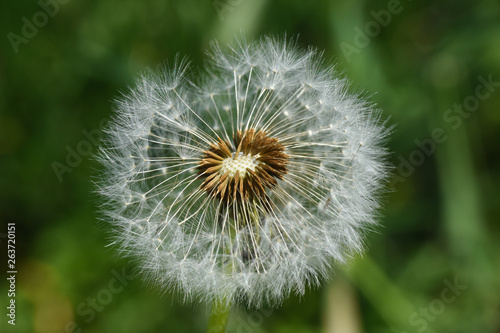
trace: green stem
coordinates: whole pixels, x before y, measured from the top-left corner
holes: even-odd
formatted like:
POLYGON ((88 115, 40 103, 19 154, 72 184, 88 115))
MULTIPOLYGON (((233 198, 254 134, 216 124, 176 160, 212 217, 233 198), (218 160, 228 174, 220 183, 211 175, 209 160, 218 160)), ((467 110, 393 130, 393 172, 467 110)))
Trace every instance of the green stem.
POLYGON ((212 306, 211 312, 208 325, 207 333, 225 333, 227 325, 230 311, 230 303, 226 300, 215 300, 212 306))

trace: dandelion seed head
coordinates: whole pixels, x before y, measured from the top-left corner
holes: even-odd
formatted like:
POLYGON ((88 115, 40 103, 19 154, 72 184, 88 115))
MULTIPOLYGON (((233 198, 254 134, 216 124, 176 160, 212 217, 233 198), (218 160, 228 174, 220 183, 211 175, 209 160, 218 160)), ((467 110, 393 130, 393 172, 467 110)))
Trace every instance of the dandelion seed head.
POLYGON ((117 100, 114 119, 106 131, 106 138, 99 154, 104 170, 99 185, 105 217, 113 226, 114 243, 119 244, 121 251, 136 261, 145 277, 165 290, 179 290, 186 301, 224 299, 255 306, 280 304, 290 293, 302 294, 310 287, 317 286, 329 276, 334 263, 344 263, 354 254, 362 251, 365 231, 374 228, 379 205, 377 194, 388 176, 383 143, 387 132, 380 120, 379 111, 360 97, 347 92, 348 83, 322 62, 321 54, 313 49, 302 50, 292 41, 269 37, 253 43, 240 39, 224 48, 213 42, 206 69, 198 79, 192 78, 187 60, 177 59, 160 72, 143 75, 132 89, 117 100))

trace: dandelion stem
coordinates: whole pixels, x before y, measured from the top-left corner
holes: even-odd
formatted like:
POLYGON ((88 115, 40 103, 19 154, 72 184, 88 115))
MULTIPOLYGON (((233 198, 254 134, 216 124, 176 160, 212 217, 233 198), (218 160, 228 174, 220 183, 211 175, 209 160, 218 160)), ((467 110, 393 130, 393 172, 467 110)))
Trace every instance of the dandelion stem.
POLYGON ((217 298, 213 303, 209 320, 208 326, 207 333, 225 333, 230 311, 230 304, 226 299, 221 300, 217 298))

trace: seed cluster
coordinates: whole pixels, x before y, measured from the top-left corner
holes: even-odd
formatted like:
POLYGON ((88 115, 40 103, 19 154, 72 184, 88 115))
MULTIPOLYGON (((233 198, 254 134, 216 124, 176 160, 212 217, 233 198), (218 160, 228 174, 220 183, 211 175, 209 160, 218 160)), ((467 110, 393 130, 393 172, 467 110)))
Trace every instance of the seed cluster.
POLYGON ((254 171, 257 166, 258 166, 259 162, 257 161, 258 155, 253 156, 249 154, 245 156, 241 151, 238 156, 234 156, 234 152, 231 157, 225 158, 222 163, 222 167, 219 172, 222 174, 229 173, 229 177, 234 177, 237 171, 241 177, 245 177, 247 173, 247 169, 254 171))
POLYGON ((201 178, 205 178, 200 187, 213 197, 231 203, 235 201, 244 201, 256 199, 267 202, 266 188, 271 189, 277 185, 277 179, 282 179, 287 172, 288 155, 284 153, 285 147, 276 138, 268 137, 265 132, 250 129, 244 132, 238 130, 233 137, 233 144, 219 138, 219 142, 211 144, 209 149, 205 151, 199 163, 198 170, 201 178))
POLYGON ((329 66, 324 66, 324 59, 313 47, 302 51, 293 40, 267 36, 254 42, 241 38, 226 47, 214 43, 205 69, 196 76, 185 60, 176 60, 160 72, 142 75, 131 89, 117 100, 115 116, 108 126, 98 157, 104 167, 98 190, 102 197, 102 212, 114 229, 113 244, 138 264, 138 271, 160 287, 160 292, 179 291, 186 302, 213 304, 221 301, 253 308, 279 305, 291 294, 303 295, 309 286, 316 286, 328 277, 333 263, 343 263, 364 249, 364 233, 377 227, 378 192, 387 179, 386 151, 382 144, 387 134, 380 112, 361 98, 348 93, 349 83, 329 66))

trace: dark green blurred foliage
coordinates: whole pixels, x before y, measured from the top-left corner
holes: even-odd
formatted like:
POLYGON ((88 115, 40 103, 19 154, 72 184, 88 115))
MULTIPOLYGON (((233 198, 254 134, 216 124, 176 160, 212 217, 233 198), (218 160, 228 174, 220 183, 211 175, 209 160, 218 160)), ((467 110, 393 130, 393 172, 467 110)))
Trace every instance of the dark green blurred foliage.
MULTIPOLYGON (((1 43, 0 54, 0 232, 4 237, 8 221, 17 223, 17 326, 6 324, 5 279, 0 282, 2 297, 1 332, 185 332, 204 332, 207 319, 206 307, 181 305, 182 296, 173 294, 162 295, 136 278, 119 281, 115 274, 132 274, 134 266, 119 258, 114 248, 108 247, 107 226, 98 222, 95 211, 99 201, 92 193, 91 175, 99 166, 90 156, 96 149, 97 132, 110 116, 113 98, 126 89, 140 73, 174 59, 176 54, 188 55, 196 68, 203 65, 204 51, 211 40, 227 41, 241 31, 251 38, 270 33, 298 37, 299 44, 317 46, 353 84, 352 92, 363 92, 382 109, 394 131, 388 143, 395 168, 378 232, 368 236, 368 253, 362 258, 354 258, 351 265, 339 267, 330 285, 309 292, 301 299, 292 296, 280 309, 234 310, 229 332, 330 332, 328 321, 342 304, 327 295, 338 294, 337 280, 353 289, 350 299, 355 305, 354 320, 362 332, 500 332, 500 287, 499 169, 500 85, 482 88, 482 80, 500 81, 500 2, 495 0, 467 1, 306 1, 227 0, 207 1, 85 1, 67 0, 47 9, 36 1, 5 1, 0 12, 1 43), (23 37, 23 25, 34 20, 40 25, 23 37), (467 287, 452 295, 445 289, 456 282, 467 287), (472 106, 477 89, 484 95, 472 106), (372 35, 362 38, 359 31, 372 35)), ((7 269, 2 255, 2 277, 7 269)), ((3 255, 6 243, 1 237, 3 255)))

